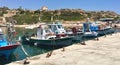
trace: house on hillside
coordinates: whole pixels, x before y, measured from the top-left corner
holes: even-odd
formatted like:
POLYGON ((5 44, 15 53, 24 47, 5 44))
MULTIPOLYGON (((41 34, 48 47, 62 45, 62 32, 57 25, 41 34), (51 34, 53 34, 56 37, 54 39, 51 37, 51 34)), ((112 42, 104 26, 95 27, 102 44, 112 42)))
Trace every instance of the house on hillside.
POLYGON ((42 6, 41 9, 41 11, 48 11, 48 7, 46 6, 42 6))

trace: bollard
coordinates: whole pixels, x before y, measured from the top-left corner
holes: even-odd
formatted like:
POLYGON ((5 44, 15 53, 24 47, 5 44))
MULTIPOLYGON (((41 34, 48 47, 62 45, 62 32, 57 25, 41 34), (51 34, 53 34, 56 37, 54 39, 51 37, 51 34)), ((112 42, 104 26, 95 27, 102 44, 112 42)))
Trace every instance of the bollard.
POLYGON ((97 36, 96 40, 99 41, 99 38, 97 36))
POLYGON ((82 45, 86 45, 84 40, 81 44, 82 45))
POLYGON ((53 50, 49 52, 48 51, 46 58, 50 57, 52 55, 53 51, 53 50))
POLYGON ((81 45, 86 45, 85 42, 85 38, 83 34, 82 40, 83 38, 83 43, 82 41, 81 45))
POLYGON ((65 47, 63 47, 62 51, 64 52, 65 51, 65 47))
POLYGON ((26 58, 23 64, 24 65, 26 65, 30 63, 28 60, 28 58, 26 58))

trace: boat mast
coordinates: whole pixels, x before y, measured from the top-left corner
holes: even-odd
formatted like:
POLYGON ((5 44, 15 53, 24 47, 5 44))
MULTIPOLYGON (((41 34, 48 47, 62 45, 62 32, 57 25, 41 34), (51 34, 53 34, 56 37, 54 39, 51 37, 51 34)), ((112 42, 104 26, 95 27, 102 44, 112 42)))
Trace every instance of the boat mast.
POLYGON ((10 43, 14 41, 15 37, 14 35, 16 34, 15 27, 14 26, 16 22, 17 24, 17 21, 10 18, 9 23, 7 25, 7 38, 10 43))

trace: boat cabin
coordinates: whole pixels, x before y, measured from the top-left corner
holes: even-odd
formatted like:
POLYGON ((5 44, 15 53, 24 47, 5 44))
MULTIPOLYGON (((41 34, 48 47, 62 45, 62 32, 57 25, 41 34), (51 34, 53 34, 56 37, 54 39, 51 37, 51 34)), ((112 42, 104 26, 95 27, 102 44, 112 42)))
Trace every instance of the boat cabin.
POLYGON ((62 36, 60 35, 64 36, 66 33, 66 31, 63 26, 60 22, 55 22, 57 23, 49 24, 48 25, 48 26, 51 30, 53 32, 59 37, 59 35, 62 36))
POLYGON ((93 24, 94 23, 88 22, 84 23, 83 22, 83 26, 84 36, 89 37, 95 37, 99 34, 96 32, 98 30, 98 26, 93 24))
POLYGON ((56 37, 51 30, 47 28, 42 25, 40 25, 37 29, 37 38, 40 39, 46 39, 55 38, 56 37))
POLYGON ((83 24, 83 28, 84 32, 90 32, 99 30, 99 28, 100 24, 95 22, 88 22, 83 24))
POLYGON ((112 26, 112 23, 114 23, 114 18, 101 18, 100 21, 108 23, 107 24, 107 25, 112 26))
POLYGON ((6 40, 5 41, 5 37, 3 33, 0 33, 0 47, 5 46, 9 45, 8 44, 6 40))

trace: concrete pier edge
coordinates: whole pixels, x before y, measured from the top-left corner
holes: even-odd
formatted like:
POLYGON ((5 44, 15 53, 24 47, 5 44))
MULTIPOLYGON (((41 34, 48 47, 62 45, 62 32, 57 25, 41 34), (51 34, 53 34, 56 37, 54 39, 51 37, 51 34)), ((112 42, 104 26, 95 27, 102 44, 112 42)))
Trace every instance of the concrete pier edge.
MULTIPOLYGON (((120 37, 120 33, 115 33, 111 35, 107 35, 107 37, 101 36, 103 37, 99 37, 99 41, 89 40, 85 42, 86 44, 87 45, 82 45, 74 44, 70 46, 66 47, 65 46, 65 50, 64 52, 60 51, 63 49, 62 48, 60 49, 54 50, 51 56, 52 57, 46 58, 47 53, 42 54, 28 58, 27 62, 28 61, 31 63, 25 65, 119 65, 120 65, 120 39, 119 41, 120 37)), ((22 60, 13 62, 12 62, 8 64, 5 65, 24 65, 23 62, 24 64, 25 59, 22 60)))

